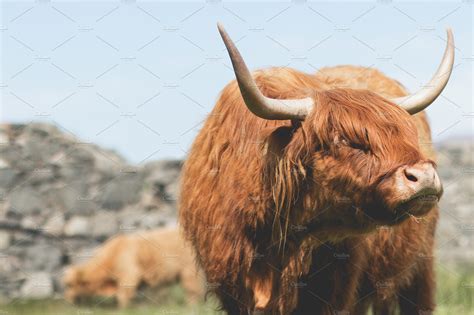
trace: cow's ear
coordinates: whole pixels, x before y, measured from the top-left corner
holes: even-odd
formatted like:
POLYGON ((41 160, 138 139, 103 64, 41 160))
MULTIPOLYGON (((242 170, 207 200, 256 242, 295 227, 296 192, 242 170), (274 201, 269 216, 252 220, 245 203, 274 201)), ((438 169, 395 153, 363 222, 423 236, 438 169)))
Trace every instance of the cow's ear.
POLYGON ((102 294, 107 295, 111 295, 116 294, 117 291, 119 286, 118 287, 118 283, 115 280, 111 279, 106 279, 101 285, 100 290, 102 294))
POLYGON ((263 144, 263 150, 264 156, 268 159, 277 158, 282 156, 284 150, 291 141, 293 137, 295 130, 294 126, 282 126, 275 128, 268 128, 262 132, 263 144))
POLYGON ((288 162, 285 150, 291 142, 294 136, 295 130, 294 126, 281 126, 267 131, 267 134, 263 141, 262 159, 265 182, 269 187, 271 189, 275 189, 277 179, 284 177, 289 174, 284 174, 283 169, 287 169, 288 162))

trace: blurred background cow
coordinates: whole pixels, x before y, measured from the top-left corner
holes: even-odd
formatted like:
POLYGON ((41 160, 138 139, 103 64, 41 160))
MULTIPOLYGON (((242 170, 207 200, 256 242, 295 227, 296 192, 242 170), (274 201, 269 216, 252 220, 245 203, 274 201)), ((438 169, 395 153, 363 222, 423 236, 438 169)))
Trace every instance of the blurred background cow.
POLYGON ((178 229, 164 229, 150 232, 137 232, 130 234, 120 234, 106 241, 94 254, 89 260, 81 264, 70 266, 65 272, 63 280, 65 287, 65 298, 72 303, 77 303, 81 298, 96 296, 111 296, 116 298, 119 306, 123 308, 128 306, 132 298, 134 298, 140 285, 152 287, 170 285, 178 280, 186 291, 188 303, 196 303, 203 297, 204 287, 204 279, 196 267, 190 247, 183 240, 178 229))

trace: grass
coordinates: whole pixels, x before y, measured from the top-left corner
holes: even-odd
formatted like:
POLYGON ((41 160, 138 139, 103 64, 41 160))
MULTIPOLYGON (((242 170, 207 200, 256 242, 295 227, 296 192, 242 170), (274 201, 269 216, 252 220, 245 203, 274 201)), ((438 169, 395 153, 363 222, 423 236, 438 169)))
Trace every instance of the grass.
MULTIPOLYGON (((35 301, 15 300, 0 306, 0 315, 189 315, 193 314, 206 315, 211 315, 223 314, 216 311, 218 303, 212 299, 203 304, 192 306, 186 305, 183 291, 180 286, 176 285, 165 291, 153 292, 146 291, 142 293, 131 307, 123 310, 116 309, 112 299, 96 299, 83 306, 73 306, 61 299, 53 300, 41 300, 35 301)), ((438 280, 437 300, 438 306, 435 315, 474 315, 474 268, 461 267, 451 268, 439 265, 437 274, 438 280)))
POLYGON ((157 292, 153 290, 146 290, 138 295, 130 307, 123 309, 117 309, 114 299, 108 298, 97 298, 89 300, 84 304, 78 306, 70 304, 62 299, 36 300, 14 300, 7 304, 0 305, 0 315, 189 315, 217 315, 223 313, 216 311, 218 304, 215 300, 211 299, 205 303, 197 305, 187 305, 185 299, 185 295, 183 290, 179 285, 175 285, 166 290, 161 290, 157 292))
POLYGON ((152 304, 141 304, 135 305, 126 309, 119 310, 112 306, 105 307, 101 306, 77 307, 66 304, 59 300, 54 300, 50 301, 35 301, 23 302, 1 309, 0 314, 5 315, 169 315, 204 314, 202 315, 218 314, 215 310, 203 305, 195 307, 190 307, 182 305, 165 305, 155 306, 152 304))
POLYGON ((437 276, 437 302, 438 306, 436 314, 445 315, 474 315, 474 269, 472 265, 468 266, 458 266, 455 268, 438 265, 437 276))

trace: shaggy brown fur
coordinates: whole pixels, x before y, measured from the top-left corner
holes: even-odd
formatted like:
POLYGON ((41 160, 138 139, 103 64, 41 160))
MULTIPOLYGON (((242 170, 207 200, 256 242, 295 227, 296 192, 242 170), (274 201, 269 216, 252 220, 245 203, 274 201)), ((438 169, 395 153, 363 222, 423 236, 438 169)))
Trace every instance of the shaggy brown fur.
POLYGON ((168 284, 179 280, 188 294, 189 302, 195 302, 204 294, 204 281, 195 266, 191 251, 176 229, 165 229, 156 231, 119 235, 112 238, 99 248, 96 254, 88 261, 82 264, 69 267, 65 272, 64 283, 66 287, 65 294, 68 301, 75 302, 79 297, 92 296, 116 296, 120 307, 126 307, 134 296, 139 285, 143 283, 151 287, 168 284))
POLYGON ((387 314, 399 305, 404 314, 414 314, 421 310, 429 312, 434 308, 433 292, 434 288, 432 259, 433 235, 439 211, 434 209, 421 219, 405 216, 399 217, 390 211, 394 198, 383 189, 387 179, 399 166, 434 160, 428 124, 424 113, 412 116, 384 98, 407 95, 402 86, 376 70, 361 67, 344 66, 323 69, 314 76, 285 68, 275 68, 255 72, 256 82, 265 95, 274 98, 292 98, 313 97, 316 105, 310 115, 302 122, 264 120, 254 115, 246 108, 235 80, 225 87, 215 107, 195 141, 185 165, 180 200, 180 219, 187 237, 192 241, 199 264, 203 267, 212 290, 219 298, 224 309, 230 314, 247 314, 257 309, 267 314, 332 314, 337 311, 364 314, 372 304, 376 314, 387 314))

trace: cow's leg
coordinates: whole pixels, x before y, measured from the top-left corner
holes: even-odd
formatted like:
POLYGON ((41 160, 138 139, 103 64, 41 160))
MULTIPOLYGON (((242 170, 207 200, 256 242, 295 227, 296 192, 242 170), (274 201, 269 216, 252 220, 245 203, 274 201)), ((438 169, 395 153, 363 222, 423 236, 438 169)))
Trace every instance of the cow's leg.
POLYGON ((188 303, 195 303, 199 301, 203 297, 204 291, 204 286, 203 275, 191 266, 187 266, 181 273, 180 277, 182 285, 185 291, 186 291, 188 303))
POLYGON ((396 305, 397 304, 392 301, 375 301, 373 305, 373 312, 371 312, 375 315, 394 315, 396 312, 396 305))
POLYGON ((351 314, 358 315, 367 315, 371 306, 374 301, 375 290, 368 280, 364 279, 358 289, 358 294, 357 299, 353 305, 353 310, 351 314))
POLYGON ((400 315, 428 315, 433 314, 435 307, 435 301, 434 297, 435 291, 435 283, 433 265, 432 259, 426 259, 420 269, 415 274, 415 276, 410 285, 399 292, 399 297, 400 315))
POLYGON ((365 301, 358 302, 354 307, 353 314, 356 315, 367 315, 370 308, 370 301, 368 300, 363 300, 365 301))
POLYGON ((128 306, 130 301, 135 295, 140 281, 139 277, 132 274, 130 274, 125 277, 121 279, 120 278, 119 287, 117 293, 117 298, 118 304, 120 308, 124 308, 128 306))
POLYGON ((125 287, 120 287, 120 288, 117 294, 117 298, 118 304, 120 308, 126 308, 129 304, 131 299, 135 296, 136 292, 136 287, 132 287, 129 286, 125 287))

